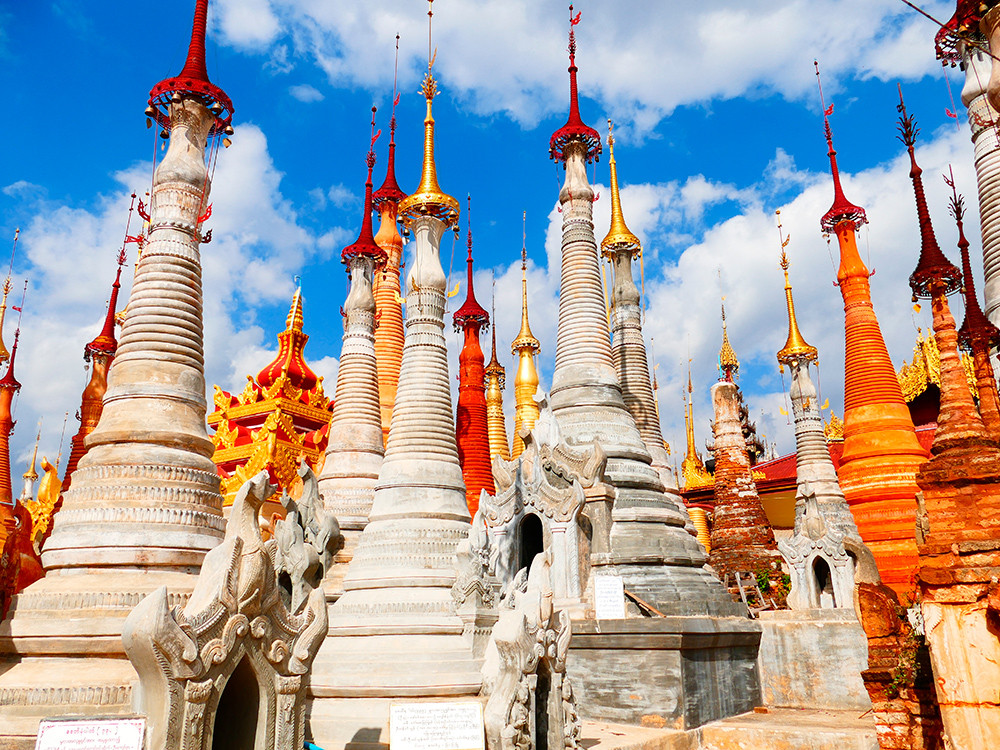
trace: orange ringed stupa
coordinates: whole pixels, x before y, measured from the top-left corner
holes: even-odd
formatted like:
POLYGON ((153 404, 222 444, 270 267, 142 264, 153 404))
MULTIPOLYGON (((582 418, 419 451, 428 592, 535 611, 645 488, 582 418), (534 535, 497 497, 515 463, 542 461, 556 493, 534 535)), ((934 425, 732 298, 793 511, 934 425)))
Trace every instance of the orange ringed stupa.
POLYGON ((861 537, 873 553, 883 581, 904 597, 911 595, 917 560, 915 537, 916 472, 929 455, 919 443, 872 305, 869 271, 858 254, 856 230, 868 220, 863 209, 849 202, 843 193, 828 117, 823 117, 834 184, 834 203, 820 221, 823 232, 837 236, 840 253, 838 281, 845 308, 845 372, 843 454, 838 473, 840 484, 857 523, 861 537))

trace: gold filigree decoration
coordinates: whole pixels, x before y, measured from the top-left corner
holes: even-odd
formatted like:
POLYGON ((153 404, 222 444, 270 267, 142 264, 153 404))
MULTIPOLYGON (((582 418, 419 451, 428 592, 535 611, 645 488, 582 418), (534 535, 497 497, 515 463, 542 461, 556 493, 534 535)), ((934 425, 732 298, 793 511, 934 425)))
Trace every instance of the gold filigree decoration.
MULTIPOLYGON (((910 403, 923 393, 931 384, 940 388, 941 383, 940 362, 940 355, 934 335, 930 331, 926 334, 919 328, 911 363, 904 362, 897 375, 904 399, 910 403)), ((967 382, 973 396, 978 399, 978 389, 976 383, 973 362, 968 353, 963 352, 961 359, 967 382)))
POLYGON ((829 422, 825 423, 824 432, 827 442, 842 442, 844 438, 844 422, 831 411, 831 416, 829 422))

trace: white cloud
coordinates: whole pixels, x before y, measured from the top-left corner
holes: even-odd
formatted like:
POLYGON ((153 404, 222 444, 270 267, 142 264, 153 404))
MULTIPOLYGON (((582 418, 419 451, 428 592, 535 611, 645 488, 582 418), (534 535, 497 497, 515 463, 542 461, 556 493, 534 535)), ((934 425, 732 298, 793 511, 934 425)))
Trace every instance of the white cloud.
MULTIPOLYGON (((724 0, 709 5, 678 0, 650 3, 640 0, 627 0, 612 4, 588 4, 577 30, 582 91, 600 102, 617 119, 645 134, 678 106, 740 96, 777 93, 790 98, 815 97, 814 57, 823 62, 828 92, 835 93, 840 75, 912 80, 935 70, 931 23, 894 0, 724 0)), ((435 10, 434 31, 441 85, 457 95, 472 110, 482 114, 503 113, 530 127, 546 114, 565 111, 567 91, 565 42, 567 26, 565 5, 554 0, 510 0, 502 4, 457 0, 435 10)), ((335 85, 387 88, 392 82, 392 46, 395 33, 401 33, 400 62, 401 89, 413 88, 426 65, 426 16, 406 0, 388 0, 375 4, 331 4, 322 0, 254 0, 252 15, 243 1, 227 0, 219 6, 223 37, 234 45, 255 52, 268 43, 276 48, 291 44, 296 56, 313 60, 335 85)), ((922 4, 932 14, 946 19, 955 8, 942 0, 922 4)))
MULTIPOLYGON (((31 278, 22 329, 22 345, 17 358, 16 375, 23 385, 17 407, 18 428, 12 443, 15 476, 18 463, 28 458, 38 416, 44 416, 42 450, 54 461, 65 411, 70 413, 64 458, 77 425, 73 419, 86 379, 81 360, 83 346, 100 331, 115 270, 115 243, 123 236, 131 191, 142 193, 149 182, 150 164, 137 164, 114 175, 122 189, 96 198, 86 210, 49 202, 30 225, 22 229, 15 280, 23 273, 31 278)), ((264 133, 254 125, 241 125, 230 148, 220 154, 211 192, 213 214, 206 225, 213 230, 214 241, 202 247, 207 390, 216 382, 226 390, 241 389, 246 375, 257 372, 276 352, 275 330, 264 330, 256 321, 257 311, 270 307, 287 308, 293 292, 293 277, 319 253, 319 240, 300 224, 296 210, 281 192, 282 176, 271 159, 264 133)), ((337 359, 313 348, 309 358, 332 392, 337 359)), ((119 309, 126 304, 132 276, 131 266, 124 273, 119 309)), ((344 228, 329 227, 326 236, 344 236, 344 228)), ((13 327, 9 316, 5 336, 10 347, 13 327)), ((130 261, 134 261, 134 246, 129 245, 130 261)), ((129 233, 137 232, 136 216, 129 233)))
POLYGON ((313 86, 308 84, 300 84, 289 87, 289 93, 296 99, 305 103, 312 103, 324 100, 324 95, 317 89, 313 86))

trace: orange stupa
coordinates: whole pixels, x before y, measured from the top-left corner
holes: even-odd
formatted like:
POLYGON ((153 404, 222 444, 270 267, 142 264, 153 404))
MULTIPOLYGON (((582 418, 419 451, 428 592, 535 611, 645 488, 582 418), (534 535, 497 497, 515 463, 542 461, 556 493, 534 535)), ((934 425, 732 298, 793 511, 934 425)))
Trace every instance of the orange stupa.
POLYGON ((126 259, 124 248, 118 255, 118 267, 109 302, 102 331, 84 348, 84 359, 92 365, 91 377, 82 394, 79 412, 80 427, 71 440, 71 449, 62 485, 63 492, 69 489, 73 474, 80 460, 88 452, 84 440, 97 426, 103 410, 103 399, 108 386, 108 371, 117 349, 117 341, 115 337, 115 323, 122 267, 126 259))
POLYGON ((834 203, 820 223, 824 232, 836 234, 840 250, 838 282, 844 301, 846 333, 843 455, 837 474, 863 540, 873 553, 883 581, 903 597, 910 597, 918 558, 915 540, 916 472, 929 455, 919 443, 871 302, 869 271, 858 254, 856 230, 868 220, 863 209, 850 203, 843 194, 828 118, 825 118, 825 130, 834 183, 834 203))
MULTIPOLYGON (((459 390, 457 406, 456 429, 457 446, 466 490, 466 499, 470 514, 474 515, 478 508, 481 492, 484 488, 490 495, 495 493, 491 462, 485 386, 485 360, 479 339, 480 330, 489 325, 489 315, 476 300, 474 292, 471 221, 470 217, 467 242, 467 294, 465 302, 453 316, 455 327, 464 333, 464 343, 459 359, 459 390)), ((467 215, 471 217, 471 198, 467 215)))
MULTIPOLYGON (((386 253, 387 259, 384 269, 375 273, 373 288, 376 306, 375 350, 383 440, 387 440, 400 372, 404 339, 400 276, 403 241, 397 229, 397 217, 398 203, 408 195, 398 187, 394 170, 396 121, 394 109, 397 98, 394 85, 393 113, 390 123, 390 137, 386 176, 382 185, 372 196, 373 204, 380 216, 380 226, 374 238, 376 244, 386 253)), ((399 39, 396 35, 397 59, 399 39)))

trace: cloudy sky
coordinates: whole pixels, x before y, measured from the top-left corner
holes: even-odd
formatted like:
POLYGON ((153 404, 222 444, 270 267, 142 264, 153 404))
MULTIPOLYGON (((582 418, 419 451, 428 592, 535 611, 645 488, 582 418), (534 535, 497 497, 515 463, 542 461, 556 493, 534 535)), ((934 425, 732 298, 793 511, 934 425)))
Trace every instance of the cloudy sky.
MULTIPOLYGON (((582 116, 603 133, 606 117, 614 118, 625 219, 645 245, 646 332, 656 361, 664 435, 683 452, 682 388, 692 360, 699 444, 708 436, 709 387, 717 378, 720 294, 726 293, 730 338, 742 362, 740 381, 760 430, 785 453, 795 444, 774 353, 783 344, 786 326, 775 209, 791 236, 792 277, 803 335, 820 350, 821 397, 842 414, 844 313, 835 281, 837 249, 819 233, 819 220, 833 198, 812 60, 819 59, 847 195, 869 213, 858 245, 873 270, 874 303, 896 366, 911 354, 917 326, 928 325, 928 311, 914 314, 906 281, 920 247, 905 154, 894 135, 898 81, 923 131, 917 149, 941 246, 954 257, 955 236, 940 175, 950 163, 970 203, 971 242, 979 250, 972 151, 967 126, 945 116, 962 89, 962 74, 934 61, 934 25, 896 0, 720 0, 712 3, 581 0, 578 58, 582 116)), ((351 3, 326 0, 212 0, 208 48, 209 73, 236 105, 234 146, 220 154, 212 194, 214 242, 204 248, 207 381, 232 390, 270 359, 298 276, 306 299, 307 357, 333 392, 342 329, 339 311, 348 286, 338 253, 359 231, 371 104, 379 106, 377 185, 384 174, 396 33, 400 35, 397 175, 404 191, 419 181, 423 102, 417 91, 427 54, 426 4, 413 0, 351 3)), ((0 0, 0 85, 6 94, 0 186, 0 253, 22 228, 14 269, 15 288, 30 280, 16 371, 22 387, 13 442, 16 477, 43 417, 42 452, 54 459, 66 411, 69 441, 85 378, 81 349, 100 329, 127 217, 128 195, 148 191, 157 139, 143 124, 147 91, 159 80, 180 71, 186 51, 194 0, 162 0, 156 3, 0 0)), ((478 297, 487 305, 494 276, 501 357, 513 378, 508 344, 518 331, 522 211, 526 215, 532 326, 540 340, 543 387, 550 381, 555 346, 560 234, 556 204, 563 171, 547 159, 548 136, 565 121, 568 98, 566 5, 548 0, 437 0, 433 34, 441 94, 435 102, 438 166, 441 187, 462 200, 472 194, 478 297)), ((598 241, 608 229, 607 161, 590 171, 601 197, 594 206, 598 241)), ((443 244, 442 262, 457 282, 464 272, 464 241, 443 244)), ((922 7, 945 21, 955 6, 937 0, 922 7)), ((3 336, 10 346, 15 323, 9 316, 3 336)))

